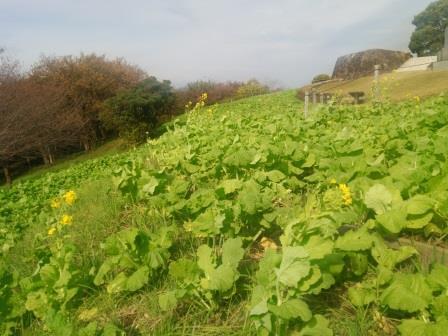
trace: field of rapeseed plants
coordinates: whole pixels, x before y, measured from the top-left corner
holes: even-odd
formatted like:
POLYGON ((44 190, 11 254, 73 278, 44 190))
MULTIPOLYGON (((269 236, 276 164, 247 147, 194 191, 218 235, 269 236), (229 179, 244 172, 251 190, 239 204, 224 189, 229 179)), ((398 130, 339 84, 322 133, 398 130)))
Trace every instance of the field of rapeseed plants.
MULTIPOLYGON (((401 104, 373 104, 360 107, 329 105, 316 109, 306 121, 292 92, 283 92, 211 107, 205 106, 207 96, 203 95, 196 105, 189 104, 187 113, 170 124, 166 133, 132 153, 84 163, 69 170, 0 190, 0 242, 5 262, 0 263, 0 331, 5 335, 23 334, 86 335, 200 335, 442 335, 448 327, 448 268, 442 264, 421 265, 419 252, 410 246, 397 247, 393 243, 400 237, 409 237, 443 246, 448 229, 448 98, 443 96, 423 102, 415 99, 401 104), (98 257, 85 268, 83 241, 74 238, 83 211, 77 203, 83 201, 76 189, 81 182, 101 177, 110 186, 107 197, 122 197, 119 225, 111 225, 107 236, 92 248, 98 257), (12 253, 30 226, 39 232, 33 259, 36 263, 28 273, 21 271, 7 255, 12 253), (353 315, 363 313, 367 328, 349 329, 339 318, 343 300, 348 301, 353 315), (150 299, 141 313, 137 308, 118 318, 108 316, 109 309, 121 310, 120 302, 142 301, 145 293, 150 293, 150 299), (198 317, 206 315, 217 328, 202 329, 198 317), (222 321, 234 316, 235 325, 221 329, 222 321)), ((82 227, 93 232, 97 223, 93 222, 82 227)))

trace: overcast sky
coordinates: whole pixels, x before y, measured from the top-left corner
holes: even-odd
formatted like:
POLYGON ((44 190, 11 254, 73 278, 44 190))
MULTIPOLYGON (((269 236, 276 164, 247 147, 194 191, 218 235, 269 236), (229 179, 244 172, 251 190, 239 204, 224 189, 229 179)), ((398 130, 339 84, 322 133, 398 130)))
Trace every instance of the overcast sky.
POLYGON ((295 87, 307 82, 317 73, 331 73, 337 57, 349 53, 371 48, 383 48, 407 51, 407 47, 413 28, 411 23, 413 16, 425 8, 432 0, 209 0, 0 0, 0 44, 27 66, 36 61, 42 54, 54 56, 94 52, 112 57, 123 57, 161 79, 169 79, 177 86, 196 80, 244 80, 255 78, 284 87, 295 87))

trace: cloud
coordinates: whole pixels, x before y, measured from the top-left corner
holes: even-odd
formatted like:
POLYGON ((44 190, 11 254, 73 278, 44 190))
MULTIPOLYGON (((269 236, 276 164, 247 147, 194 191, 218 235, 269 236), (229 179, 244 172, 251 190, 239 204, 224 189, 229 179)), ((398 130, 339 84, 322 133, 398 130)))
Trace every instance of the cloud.
POLYGON ((305 83, 317 72, 330 72, 337 57, 344 53, 375 47, 406 49, 412 28, 411 19, 428 4, 431 0, 377 0, 373 2, 365 0, 206 0, 130 0, 126 1, 48 0, 33 1, 25 0, 0 0, 0 44, 5 46, 28 65, 37 59, 41 53, 56 55, 94 52, 114 57, 122 56, 160 78, 171 79, 177 86, 196 79, 229 80, 244 80, 253 77, 276 82, 289 87, 305 83))

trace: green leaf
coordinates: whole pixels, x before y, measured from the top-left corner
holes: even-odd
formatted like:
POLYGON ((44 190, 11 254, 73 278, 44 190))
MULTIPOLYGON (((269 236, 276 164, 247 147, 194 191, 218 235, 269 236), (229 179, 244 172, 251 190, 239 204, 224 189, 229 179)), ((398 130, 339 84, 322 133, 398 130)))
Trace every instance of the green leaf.
POLYGON ((383 214, 388 211, 392 202, 393 196, 385 186, 381 184, 376 184, 369 189, 365 196, 365 200, 364 201, 367 207, 374 210, 378 214, 383 214))
POLYGON ((35 313, 37 317, 42 317, 48 307, 48 302, 49 300, 47 295, 44 290, 40 290, 38 291, 29 293, 26 300, 25 305, 26 309, 35 313))
POLYGON ((404 320, 401 325, 398 326, 398 330, 400 331, 401 335, 408 336, 438 336, 445 335, 448 328, 448 320, 444 320, 434 323, 427 322, 419 320, 404 320))
POLYGON ((194 233, 199 236, 205 236, 214 235, 218 234, 223 226, 225 219, 225 215, 221 214, 218 210, 212 208, 208 208, 205 212, 201 214, 191 223, 187 222, 184 226, 186 230, 190 230, 194 233))
POLYGON ((433 209, 434 203, 433 199, 429 198, 428 196, 422 195, 416 195, 407 201, 406 205, 407 207, 407 213, 410 215, 423 215, 433 209))
POLYGON ((268 312, 268 308, 267 301, 266 299, 259 302, 259 303, 252 307, 252 308, 250 311, 250 315, 252 316, 263 315, 267 313, 268 312))
POLYGON ((418 254, 415 248, 409 246, 405 246, 401 247, 397 250, 391 249, 385 246, 385 244, 381 244, 380 246, 374 246, 371 251, 372 256, 378 264, 388 269, 392 270, 398 264, 418 254))
POLYGON ((174 309, 177 305, 177 300, 175 291, 171 291, 169 292, 163 293, 159 295, 158 299, 159 305, 162 311, 170 311, 174 309))
POLYGON ((266 175, 270 181, 277 183, 278 183, 285 179, 286 176, 280 171, 278 170, 274 170, 267 172, 266 175))
POLYGON ((147 194, 153 195, 158 185, 159 187, 159 181, 156 177, 152 176, 150 176, 146 184, 145 183, 141 189, 144 193, 149 193, 147 194))
POLYGON ((209 246, 205 245, 202 245, 198 248, 197 253, 198 261, 197 263, 199 267, 199 268, 203 270, 205 274, 209 274, 214 271, 215 267, 215 264, 212 259, 212 250, 209 246))
POLYGON ((424 215, 418 215, 408 216, 407 221, 406 228, 413 229, 422 229, 431 222, 431 221, 433 217, 433 213, 428 213, 424 215))
POLYGON ((228 180, 223 180, 220 185, 220 186, 218 187, 223 189, 225 194, 227 195, 233 193, 241 188, 243 184, 241 180, 235 179, 230 179, 228 180))
POLYGON ((324 316, 320 315, 314 315, 313 317, 298 334, 300 336, 333 336, 333 332, 329 327, 329 322, 324 316))
POLYGON ((222 292, 226 292, 232 288, 234 283, 238 277, 238 273, 231 266, 227 265, 220 265, 217 269, 212 271, 209 275, 208 282, 208 286, 206 286, 206 289, 215 290, 222 292))
POLYGON ((444 291, 448 289, 448 267, 445 266, 440 264, 435 264, 432 269, 428 277, 427 276, 427 280, 429 284, 434 291, 444 291))
POLYGON ((352 304, 358 307, 361 307, 369 304, 375 301, 376 299, 376 292, 374 288, 371 288, 362 283, 360 283, 348 289, 348 296, 352 304))
POLYGON ((198 269, 197 263, 191 260, 184 258, 178 260, 171 263, 169 267, 169 274, 176 280, 188 283, 194 282, 198 275, 199 270, 198 269))
POLYGON ((395 275, 393 281, 389 287, 385 289, 381 296, 381 300, 383 304, 388 306, 393 309, 412 313, 421 311, 427 308, 432 298, 432 291, 426 281, 422 274, 399 274, 401 273, 395 275))
POLYGON ((261 196, 261 188, 259 184, 252 180, 246 182, 243 188, 240 192, 238 198, 239 202, 241 206, 242 210, 251 215, 257 214, 258 209, 262 206, 263 202, 261 196))
POLYGON ((292 247, 288 246, 283 248, 283 254, 281 263, 279 268, 276 268, 275 271, 279 281, 283 284, 290 287, 296 287, 299 281, 306 277, 310 272, 311 268, 308 260, 304 259, 308 257, 306 250, 302 247, 292 247))
POLYGON ((301 292, 305 292, 309 291, 311 287, 317 283, 322 278, 322 274, 319 267, 317 266, 312 266, 311 269, 310 274, 304 279, 300 282, 299 289, 301 292))
POLYGON ((149 274, 149 268, 146 266, 142 266, 130 276, 128 278, 126 282, 126 289, 129 291, 135 291, 141 288, 148 282, 149 274))
POLYGON ((362 253, 349 253, 348 255, 349 259, 349 263, 351 271, 357 276, 360 276, 366 273, 368 268, 368 259, 366 255, 362 253))
POLYGON ((268 305, 268 308, 273 314, 282 319, 287 320, 300 318, 302 321, 307 322, 312 318, 312 314, 308 306, 304 301, 297 299, 292 299, 283 303, 279 306, 273 305, 268 305))
POLYGON ((335 246, 338 249, 344 251, 361 251, 370 249, 373 243, 373 239, 372 235, 368 233, 367 229, 360 229, 357 231, 348 231, 342 236, 337 239, 335 246))
POLYGON ((332 253, 334 245, 333 241, 324 238, 318 235, 315 235, 310 237, 308 241, 304 246, 304 247, 308 254, 310 260, 317 260, 322 259, 326 256, 332 253))
POLYGON ((431 312, 436 320, 438 321, 444 319, 448 320, 448 296, 441 294, 441 295, 433 299, 433 301, 431 304, 431 312))
POLYGON ((113 294, 115 294, 125 290, 126 289, 127 277, 125 273, 124 272, 120 272, 107 286, 106 288, 108 293, 113 294))
POLYGON ((408 225, 406 218, 407 214, 405 208, 398 208, 386 212, 377 216, 376 219, 379 224, 384 228, 390 232, 396 234, 398 233, 408 225))
POLYGON ((79 328, 78 335, 79 336, 96 336, 97 332, 97 322, 90 322, 87 326, 80 329, 79 328))
POLYGON ((244 250, 242 247, 242 238, 235 238, 233 239, 229 239, 224 242, 222 249, 222 264, 227 265, 231 267, 236 269, 239 263, 242 259, 244 255, 244 250))

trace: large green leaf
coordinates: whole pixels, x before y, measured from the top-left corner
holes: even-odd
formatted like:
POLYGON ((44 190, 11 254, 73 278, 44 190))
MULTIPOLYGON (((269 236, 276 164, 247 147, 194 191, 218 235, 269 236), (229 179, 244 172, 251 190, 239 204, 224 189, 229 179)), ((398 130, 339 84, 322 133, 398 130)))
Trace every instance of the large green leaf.
POLYGON ((275 271, 279 281, 283 284, 290 287, 296 287, 299 281, 306 277, 310 272, 311 268, 308 260, 305 259, 309 256, 306 251, 303 247, 292 247, 288 246, 283 248, 283 254, 281 263, 279 267, 275 269, 275 271))
POLYGON ((407 207, 407 213, 411 215, 421 215, 425 214, 431 210, 433 208, 434 204, 434 200, 431 198, 427 196, 423 195, 416 195, 407 201, 406 205, 407 207))
POLYGON ((236 269, 239 263, 242 259, 244 255, 244 250, 242 247, 242 238, 232 238, 234 239, 229 239, 224 242, 222 249, 222 264, 227 265, 231 267, 236 269))
POLYGON ((439 264, 435 264, 432 269, 427 279, 427 280, 431 287, 434 291, 446 291, 448 288, 448 268, 444 265, 439 264))
POLYGON ((324 316, 320 315, 314 315, 312 319, 302 328, 298 334, 298 336, 333 336, 333 332, 329 327, 329 322, 324 316))
POLYGON ((373 243, 373 236, 365 229, 360 229, 356 231, 348 231, 342 236, 337 239, 335 246, 337 249, 345 251, 361 251, 370 249, 373 243))
POLYGON ((221 265, 215 270, 208 274, 207 281, 202 283, 208 284, 204 286, 207 289, 220 291, 225 292, 232 288, 234 283, 237 279, 239 274, 235 270, 234 268, 228 265, 221 265))
POLYGON ((283 303, 279 306, 275 305, 268 305, 268 308, 272 313, 280 318, 287 320, 300 318, 302 321, 307 322, 312 318, 312 314, 308 306, 304 301, 297 299, 292 299, 283 303))
POLYGON ((386 305, 395 310, 399 310, 411 313, 421 311, 427 308, 432 298, 432 292, 425 278, 422 274, 396 274, 390 286, 384 290, 381 296, 381 302, 386 305))
POLYGON ((164 311, 169 311, 175 308, 177 304, 177 299, 174 291, 170 291, 170 292, 163 293, 159 295, 158 299, 159 305, 163 312, 164 311))
POLYGON ((324 238, 318 235, 315 235, 310 237, 308 241, 304 246, 309 256, 310 260, 315 260, 322 259, 326 256, 332 253, 334 244, 332 240, 324 238))
POLYGON ((149 278, 149 268, 146 266, 142 266, 129 276, 126 282, 126 289, 129 291, 135 291, 141 288, 148 282, 149 278))
POLYGON ((365 196, 365 203, 367 207, 372 209, 378 214, 382 214, 389 210, 392 202, 393 196, 389 190, 385 186, 381 184, 376 184, 369 189, 365 196))
POLYGON ((438 336, 445 335, 448 329, 448 320, 444 320, 436 323, 427 322, 420 320, 404 320, 398 327, 398 329, 403 336, 438 336))
POLYGON ((407 214, 405 208, 396 208, 381 214, 376 217, 377 222, 385 229, 390 232, 395 234, 401 232, 401 230, 407 227, 408 223, 406 219, 407 214))

